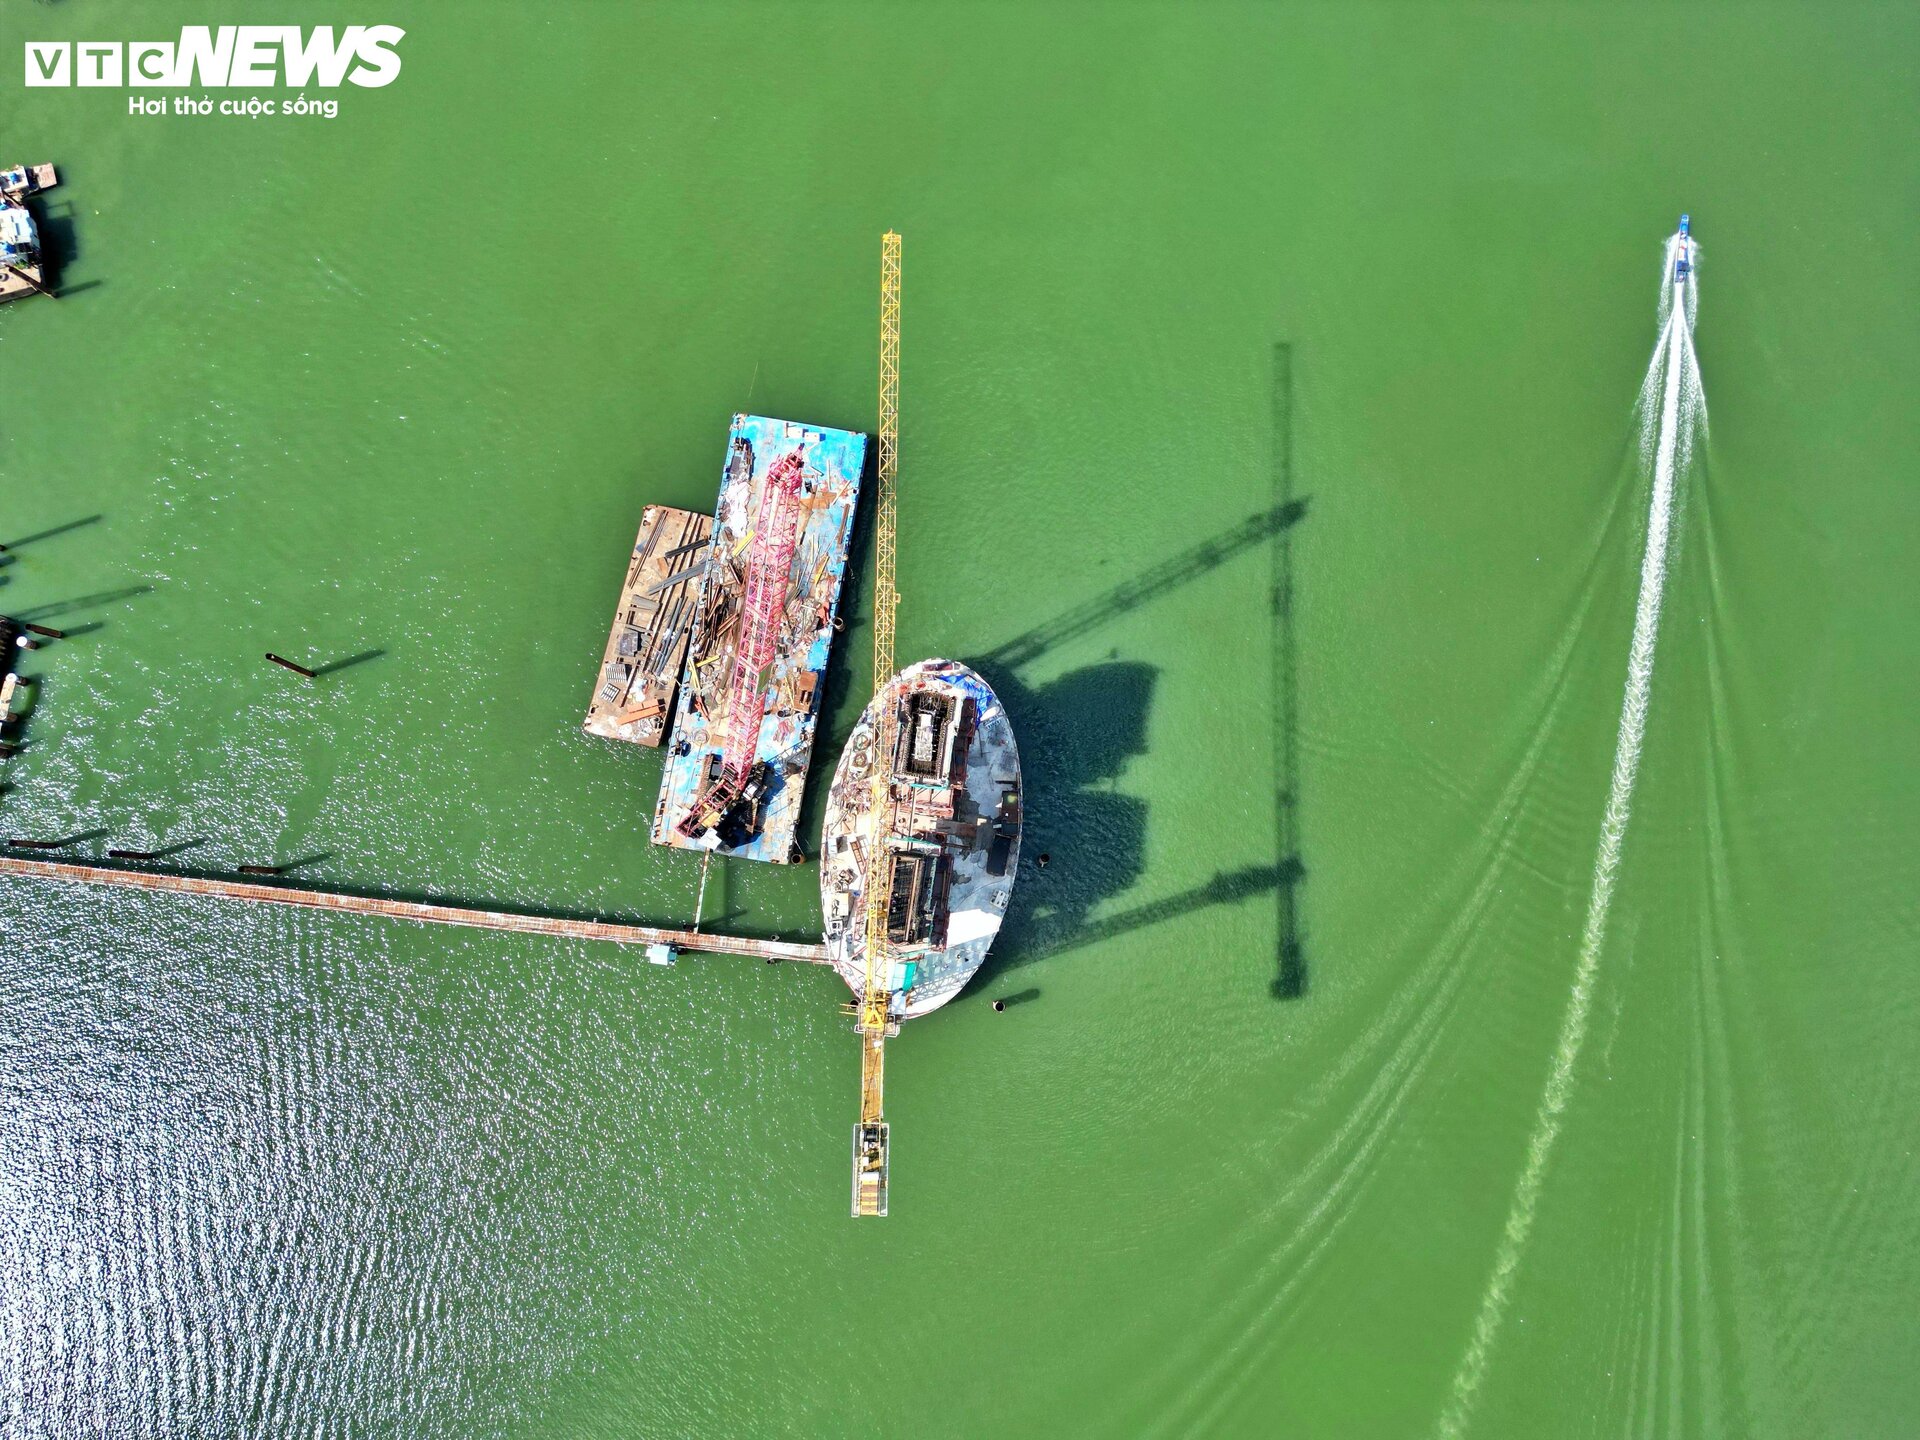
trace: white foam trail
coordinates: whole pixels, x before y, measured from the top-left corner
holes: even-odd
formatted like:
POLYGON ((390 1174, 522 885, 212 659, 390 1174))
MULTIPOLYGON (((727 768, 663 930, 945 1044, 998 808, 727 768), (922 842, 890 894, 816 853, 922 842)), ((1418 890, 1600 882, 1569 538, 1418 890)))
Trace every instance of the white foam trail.
POLYGON ((1690 463, 1695 427, 1704 427, 1705 406, 1690 335, 1697 306, 1697 272, 1676 286, 1672 278, 1680 237, 1669 238, 1663 263, 1660 308, 1661 332, 1640 397, 1642 462, 1653 470, 1648 527, 1615 755, 1573 985, 1491 1275, 1468 1345, 1437 1428, 1442 1440, 1459 1440, 1465 1433, 1474 1400, 1482 1384, 1529 1236, 1548 1164, 1572 1091, 1575 1065, 1587 1034, 1594 985, 1620 863, 1646 727, 1677 480, 1690 463))

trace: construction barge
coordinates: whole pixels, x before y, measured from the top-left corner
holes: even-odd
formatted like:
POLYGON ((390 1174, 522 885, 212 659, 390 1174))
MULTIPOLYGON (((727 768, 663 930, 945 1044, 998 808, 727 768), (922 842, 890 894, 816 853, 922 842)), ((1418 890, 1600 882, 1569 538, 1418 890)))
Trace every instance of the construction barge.
POLYGON ((738 414, 733 419, 714 525, 698 571, 692 635, 651 835, 656 845, 788 865, 804 858, 796 833, 849 548, 867 444, 865 434, 738 414))
POLYGON ((60 181, 52 164, 18 166, 0 172, 0 303, 35 294, 53 294, 46 282, 45 266, 38 226, 26 203, 27 198, 55 187, 60 181))
POLYGON ((709 515, 650 504, 645 510, 628 567, 618 608, 583 727, 588 734, 656 747, 664 740, 699 601, 698 577, 714 524, 709 515))
MULTIPOLYGON (((906 1021, 948 1004, 980 969, 1009 907, 1017 870, 1024 813, 1020 755, 1006 709, 981 675, 953 660, 925 660, 895 672, 900 235, 882 237, 878 452, 874 514, 873 696, 835 767, 823 823, 823 944, 716 935, 693 927, 676 929, 233 878, 8 855, 6 849, 65 850, 83 837, 0 841, 0 875, 644 947, 648 962, 670 966, 681 952, 718 952, 832 966, 848 987, 861 1053, 859 1117, 853 1132, 852 1214, 883 1217, 888 1211, 890 1128, 883 1113, 884 1045, 906 1021)), ((788 865, 804 859, 796 834, 867 453, 867 435, 736 414, 714 517, 653 505, 644 511, 584 724, 588 733, 652 747, 669 739, 652 832, 655 844, 788 865)), ((0 656, 56 631, 0 618, 0 656)), ((54 183, 50 166, 7 174, 15 189, 54 183)), ((108 850, 108 861, 157 862, 163 852, 108 850)), ((280 876, 290 865, 239 865, 240 876, 280 876)), ((0 725, 10 716, 15 683, 0 689, 0 725)), ((4 209, 21 209, 11 189, 4 209)))

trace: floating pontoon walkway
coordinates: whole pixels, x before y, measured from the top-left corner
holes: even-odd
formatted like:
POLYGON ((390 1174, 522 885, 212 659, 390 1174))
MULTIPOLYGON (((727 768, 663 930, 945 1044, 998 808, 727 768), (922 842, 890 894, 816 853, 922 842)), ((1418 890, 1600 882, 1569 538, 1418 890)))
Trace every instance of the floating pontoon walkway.
POLYGON ((669 946, 677 950, 736 955, 819 964, 829 963, 821 945, 733 937, 696 931, 649 927, 595 920, 568 919, 509 911, 474 908, 281 886, 0 855, 0 875, 221 898, 473 928, 648 946, 669 946))

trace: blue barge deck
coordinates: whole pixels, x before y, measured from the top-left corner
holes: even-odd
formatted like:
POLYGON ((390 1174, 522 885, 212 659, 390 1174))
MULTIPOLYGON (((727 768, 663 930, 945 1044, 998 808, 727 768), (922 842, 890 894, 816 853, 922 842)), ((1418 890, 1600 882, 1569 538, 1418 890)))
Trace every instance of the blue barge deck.
POLYGON ((707 559, 688 583, 700 586, 695 625, 651 833, 654 844, 781 864, 801 860, 796 833, 848 554, 867 444, 865 434, 748 415, 735 415, 707 559), (751 750, 755 779, 726 822, 691 835, 686 822, 720 774, 737 708, 758 728, 751 750), (743 676, 735 648, 754 627, 753 604, 768 602, 764 584, 750 596, 748 578, 756 565, 764 565, 770 543, 791 554, 768 616, 776 637, 769 663, 743 676), (755 525, 781 507, 767 504, 767 475, 790 475, 795 454, 801 467, 792 533, 776 542, 755 533, 755 525))

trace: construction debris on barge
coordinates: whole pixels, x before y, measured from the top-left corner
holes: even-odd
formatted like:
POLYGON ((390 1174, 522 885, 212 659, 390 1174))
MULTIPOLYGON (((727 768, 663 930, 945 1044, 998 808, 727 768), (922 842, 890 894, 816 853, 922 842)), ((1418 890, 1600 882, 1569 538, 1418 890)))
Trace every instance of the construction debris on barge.
POLYGON ((53 294, 48 288, 38 227, 25 202, 31 196, 55 187, 60 181, 52 164, 18 166, 0 172, 0 303, 33 294, 53 294))
POLYGON ((699 577, 712 530, 711 516, 657 505, 647 506, 628 566, 619 604, 584 724, 587 734, 657 747, 665 736, 700 597, 699 577))
POLYGON ((833 638, 866 449, 866 435, 755 416, 735 415, 713 531, 700 565, 691 642, 652 831, 655 844, 783 864, 803 859, 796 834, 825 672, 833 638))

